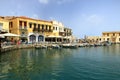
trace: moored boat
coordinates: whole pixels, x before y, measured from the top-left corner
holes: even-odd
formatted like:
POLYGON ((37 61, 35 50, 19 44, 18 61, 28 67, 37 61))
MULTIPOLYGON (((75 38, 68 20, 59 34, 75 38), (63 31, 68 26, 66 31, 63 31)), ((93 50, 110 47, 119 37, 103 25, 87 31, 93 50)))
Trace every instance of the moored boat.
POLYGON ((78 46, 74 44, 63 44, 62 47, 65 48, 72 48, 70 49, 78 48, 78 46))

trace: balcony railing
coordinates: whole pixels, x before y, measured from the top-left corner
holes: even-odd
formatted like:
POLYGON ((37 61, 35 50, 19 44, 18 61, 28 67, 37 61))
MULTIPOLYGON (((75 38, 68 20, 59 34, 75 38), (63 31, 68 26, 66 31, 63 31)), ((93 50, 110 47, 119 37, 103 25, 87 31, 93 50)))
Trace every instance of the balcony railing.
POLYGON ((20 26, 19 29, 23 30, 27 30, 27 26, 20 26))
POLYGON ((54 30, 50 29, 45 30, 47 29, 42 29, 34 28, 33 31, 44 32, 52 32, 54 30))

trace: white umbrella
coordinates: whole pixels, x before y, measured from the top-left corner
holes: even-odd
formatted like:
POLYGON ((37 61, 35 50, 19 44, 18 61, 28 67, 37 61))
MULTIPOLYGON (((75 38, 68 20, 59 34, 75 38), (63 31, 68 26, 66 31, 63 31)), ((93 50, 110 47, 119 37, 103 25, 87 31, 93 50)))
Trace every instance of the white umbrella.
POLYGON ((21 36, 16 34, 10 33, 6 33, 1 35, 6 36, 11 37, 9 36, 13 37, 17 37, 21 36))
POLYGON ((49 37, 58 38, 62 38, 62 36, 58 36, 50 35, 51 36, 46 36, 49 37))
POLYGON ((0 34, 0 38, 4 38, 5 36, 2 34, 0 34))

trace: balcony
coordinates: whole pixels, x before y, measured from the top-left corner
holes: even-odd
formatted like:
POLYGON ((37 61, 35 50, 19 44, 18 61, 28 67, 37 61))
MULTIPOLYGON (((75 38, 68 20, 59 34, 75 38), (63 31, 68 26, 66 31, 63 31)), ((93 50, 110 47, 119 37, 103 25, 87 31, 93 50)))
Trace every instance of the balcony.
POLYGON ((20 26, 19 29, 22 30, 27 30, 27 26, 20 26))
POLYGON ((50 29, 45 29, 33 28, 33 33, 34 31, 41 32, 52 32, 54 30, 50 29))

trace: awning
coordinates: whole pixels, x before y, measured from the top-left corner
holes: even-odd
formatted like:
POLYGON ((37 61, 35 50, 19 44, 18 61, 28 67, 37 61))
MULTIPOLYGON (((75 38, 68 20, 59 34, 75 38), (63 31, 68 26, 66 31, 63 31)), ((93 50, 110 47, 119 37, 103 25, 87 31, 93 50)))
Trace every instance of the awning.
POLYGON ((65 36, 64 38, 70 39, 72 37, 70 36, 65 36))
POLYGON ((58 36, 50 35, 51 36, 47 36, 45 37, 52 38, 62 38, 62 36, 58 36))
POLYGON ((14 37, 19 37, 20 35, 9 33, 4 33, 6 34, 2 34, 3 36, 14 37))

